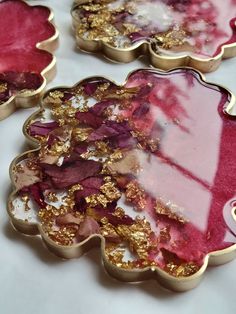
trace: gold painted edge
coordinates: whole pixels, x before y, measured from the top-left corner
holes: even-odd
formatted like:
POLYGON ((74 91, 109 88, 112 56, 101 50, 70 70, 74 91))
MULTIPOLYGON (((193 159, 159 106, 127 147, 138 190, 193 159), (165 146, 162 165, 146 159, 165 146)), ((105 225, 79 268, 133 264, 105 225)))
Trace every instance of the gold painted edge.
MULTIPOLYGON (((100 246, 101 250, 101 255, 103 264, 107 272, 113 277, 122 281, 129 282, 133 282, 142 281, 148 279, 155 279, 163 286, 171 290, 180 292, 189 290, 197 286, 203 277, 208 265, 219 265, 230 261, 236 257, 236 244, 224 249, 211 252, 206 255, 204 259, 204 263, 196 273, 187 277, 175 277, 155 266, 151 266, 141 269, 125 270, 114 265, 105 257, 105 239, 103 236, 96 234, 90 236, 81 242, 70 246, 65 246, 57 244, 49 238, 42 228, 40 223, 30 223, 14 217, 11 210, 11 202, 18 190, 14 189, 8 197, 7 210, 9 217, 14 228, 21 233, 29 235, 39 235, 50 251, 59 257, 67 259, 79 257, 95 246, 100 246)), ((71 87, 63 86, 54 87, 48 90, 44 95, 42 101, 52 91, 58 89, 67 89, 74 88, 92 78, 95 79, 101 78, 106 79, 118 86, 124 86, 127 82, 130 76, 137 71, 145 71, 156 72, 159 74, 166 74, 180 70, 190 70, 198 74, 200 81, 207 85, 211 85, 225 90, 230 95, 230 101, 225 110, 232 117, 231 111, 236 104, 236 99, 233 93, 228 89, 221 85, 207 81, 202 73, 190 67, 179 67, 166 71, 149 68, 143 68, 135 70, 129 73, 123 84, 118 84, 114 81, 104 76, 91 76, 81 80, 71 87)), ((43 105, 41 102, 41 108, 31 115, 24 124, 23 129, 23 133, 30 145, 37 148, 27 151, 15 157, 10 166, 9 173, 12 185, 14 186, 13 171, 14 166, 29 153, 39 151, 40 145, 38 141, 30 136, 27 132, 27 125, 37 117, 43 111, 43 105)), ((236 223, 236 207, 233 207, 231 213, 236 223)))
POLYGON ((57 49, 58 45, 59 32, 54 23, 54 14, 51 8, 47 6, 41 5, 32 5, 28 4, 25 0, 20 0, 29 7, 40 7, 45 8, 49 10, 49 15, 47 21, 53 26, 54 30, 54 35, 44 41, 36 43, 35 47, 40 50, 46 51, 52 55, 52 60, 47 67, 42 70, 40 74, 43 79, 42 85, 37 89, 31 92, 19 93, 10 97, 7 101, 0 105, 0 121, 6 118, 14 112, 15 112, 17 108, 27 108, 35 106, 39 102, 44 90, 45 90, 46 84, 52 80, 56 74, 56 58, 52 53, 57 49))
MULTIPOLYGON (((215 71, 220 65, 223 59, 236 56, 236 42, 222 45, 220 51, 216 56, 208 58, 201 58, 187 53, 180 56, 162 56, 155 53, 151 46, 151 43, 144 40, 127 48, 116 48, 98 39, 93 40, 85 39, 77 35, 75 31, 76 26, 80 23, 74 13, 75 9, 82 4, 91 2, 87 0, 76 0, 71 10, 72 22, 72 27, 75 33, 76 44, 82 51, 96 53, 100 52, 105 57, 112 61, 123 63, 128 63, 144 55, 148 55, 151 65, 162 70, 169 70, 175 67, 188 66, 206 73, 215 71)), ((236 20, 233 25, 236 27, 236 20)))

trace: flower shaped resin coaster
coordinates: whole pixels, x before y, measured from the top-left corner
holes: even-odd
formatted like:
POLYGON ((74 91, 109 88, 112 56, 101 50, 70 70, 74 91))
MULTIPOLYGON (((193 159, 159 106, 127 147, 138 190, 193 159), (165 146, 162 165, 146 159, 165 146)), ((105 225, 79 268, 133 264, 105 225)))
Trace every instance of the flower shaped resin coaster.
POLYGON ((171 289, 182 290, 190 289, 198 283, 209 262, 222 263, 232 258, 236 248, 236 223, 235 219, 236 199, 236 119, 231 114, 235 98, 224 88, 205 82, 199 73, 192 69, 180 68, 165 73, 152 70, 138 70, 130 74, 125 84, 120 86, 103 77, 87 78, 71 88, 60 87, 50 90, 44 96, 42 109, 29 118, 24 127, 24 132, 29 141, 38 147, 16 158, 11 165, 11 176, 15 189, 10 197, 8 210, 13 224, 19 231, 28 234, 40 234, 46 244, 55 254, 67 258, 79 256, 94 245, 101 245, 102 257, 106 268, 111 275, 127 281, 131 281, 154 277, 171 289))
POLYGON ((4 0, 0 2, 0 45, 1 49, 0 56, 0 120, 5 118, 11 114, 17 107, 29 107, 37 104, 39 99, 46 84, 46 80, 50 80, 54 76, 56 60, 51 53, 56 48, 58 33, 52 23, 53 18, 53 14, 47 7, 41 6, 31 6, 20 0, 4 0))
POLYGON ((236 56, 236 29, 235 25, 236 15, 236 2, 232 0, 220 0, 216 1, 208 0, 175 1, 169 0, 113 0, 91 1, 77 0, 72 10, 73 24, 75 29, 77 44, 83 50, 90 52, 96 52, 100 51, 109 59, 120 62, 129 62, 141 55, 148 55, 152 65, 162 69, 169 69, 177 66, 188 65, 205 72, 213 71, 220 65, 221 59, 236 56))

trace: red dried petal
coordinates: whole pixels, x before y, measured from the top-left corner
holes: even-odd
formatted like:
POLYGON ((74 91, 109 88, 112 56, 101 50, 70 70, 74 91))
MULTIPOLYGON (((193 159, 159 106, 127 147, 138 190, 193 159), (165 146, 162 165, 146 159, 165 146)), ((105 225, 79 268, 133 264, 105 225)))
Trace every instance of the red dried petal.
POLYGON ((90 112, 77 112, 75 116, 80 122, 85 124, 94 128, 97 128, 102 124, 103 120, 103 119, 90 112))
POLYGON ((89 82, 85 84, 84 85, 84 93, 88 96, 94 95, 92 94, 96 91, 97 87, 97 82, 89 82))
POLYGON ((77 211, 83 214, 85 213, 88 207, 88 205, 85 199, 86 198, 80 197, 76 197, 76 193, 75 195, 75 205, 73 209, 75 211, 77 211))
POLYGON ((103 124, 96 130, 89 135, 88 140, 93 141, 101 140, 123 134, 127 133, 131 130, 128 123, 124 121, 125 122, 118 123, 115 121, 107 121, 103 124))
POLYGON ((59 127, 52 130, 51 131, 48 137, 47 144, 49 147, 50 149, 50 147, 54 142, 59 141, 64 142, 64 143, 70 140, 71 138, 71 128, 67 126, 62 126, 64 127, 59 127))
POLYGON ((103 139, 118 135, 119 133, 117 132, 112 128, 106 125, 107 124, 102 124, 101 127, 100 127, 89 135, 88 140, 90 141, 94 141, 103 140, 103 139))
POLYGON ((39 121, 37 121, 35 122, 29 126, 28 131, 29 129, 29 134, 32 136, 47 136, 52 130, 56 129, 59 125, 56 121, 44 123, 39 121))
POLYGON ((83 187, 83 190, 79 190, 74 193, 75 205, 75 210, 77 210, 84 213, 87 207, 87 203, 85 201, 85 197, 89 196, 93 194, 97 194, 100 193, 100 188, 103 183, 103 181, 102 177, 90 177, 80 182, 80 183, 83 187))
POLYGON ((129 123, 126 121, 121 122, 119 123, 115 121, 108 121, 110 120, 106 121, 106 125, 112 128, 117 132, 120 134, 123 134, 128 132, 132 130, 130 127, 129 123))
POLYGON ((84 220, 80 225, 79 229, 77 233, 77 237, 81 237, 86 238, 90 236, 91 235, 95 234, 99 234, 100 233, 100 229, 99 225, 96 220, 92 218, 87 216, 84 220))
POLYGON ((89 143, 80 143, 80 144, 74 147, 74 151, 68 156, 65 156, 63 162, 63 164, 70 163, 77 161, 81 159, 81 157, 80 155, 86 152, 87 152, 89 143))
POLYGON ((83 187, 83 190, 76 191, 75 194, 75 203, 78 203, 82 197, 83 198, 84 198, 90 195, 99 193, 100 192, 100 188, 103 182, 102 178, 96 177, 91 177, 80 182, 80 183, 83 187))
POLYGON ((88 187, 86 188, 93 188, 99 190, 101 186, 103 183, 103 178, 101 177, 92 177, 88 178, 80 182, 82 183, 80 183, 84 188, 88 187))
POLYGON ((46 207, 46 202, 45 204, 43 192, 44 191, 46 187, 43 183, 42 186, 40 183, 36 183, 32 185, 21 189, 20 192, 20 194, 25 194, 25 193, 29 194, 30 197, 37 203, 40 208, 42 208, 46 207))
POLYGON ((63 160, 63 164, 72 163, 79 160, 81 157, 79 156, 81 155, 75 152, 72 152, 69 156, 65 156, 63 160))
POLYGON ((51 182, 47 181, 49 180, 45 180, 42 182, 38 182, 38 185, 42 192, 46 191, 47 190, 52 189, 51 182))
POLYGON ((80 217, 75 217, 72 213, 68 213, 62 216, 57 217, 56 220, 57 225, 73 224, 80 225, 81 221, 82 221, 80 217))
POLYGON ((58 189, 63 189, 71 186, 78 183, 83 180, 89 177, 97 175, 101 170, 102 166, 99 162, 91 160, 79 160, 73 163, 64 164, 60 167, 56 165, 42 164, 41 165, 44 174, 50 178, 54 187, 58 189))
POLYGON ((89 112, 90 112, 98 116, 100 116, 103 112, 105 109, 114 104, 114 101, 112 100, 103 100, 105 101, 101 101, 97 103, 93 106, 90 108, 89 112))
POLYGON ((109 213, 113 213, 115 210, 117 206, 117 201, 114 201, 108 204, 107 205, 106 209, 109 213))
POLYGON ((63 91, 63 95, 64 94, 62 98, 63 101, 67 101, 71 99, 74 95, 75 94, 65 91, 63 91))
POLYGON ((88 147, 88 143, 80 143, 79 145, 75 146, 74 151, 76 153, 80 155, 81 154, 85 153, 87 151, 88 147))
POLYGON ((128 148, 130 149, 136 147, 137 143, 137 141, 134 137, 133 139, 132 135, 129 133, 125 134, 122 134, 115 137, 110 140, 110 143, 113 148, 122 148, 120 149, 128 148))

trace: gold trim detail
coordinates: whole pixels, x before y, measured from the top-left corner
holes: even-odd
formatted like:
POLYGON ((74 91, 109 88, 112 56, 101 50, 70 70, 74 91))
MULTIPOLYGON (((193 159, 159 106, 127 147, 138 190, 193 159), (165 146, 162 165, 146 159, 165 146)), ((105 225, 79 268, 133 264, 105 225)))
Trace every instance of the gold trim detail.
MULTIPOLYGON (((142 281, 148 279, 156 279, 160 284, 169 289, 176 291, 185 291, 196 287, 203 277, 208 265, 219 265, 230 261, 236 257, 236 243, 225 249, 208 253, 205 257, 203 264, 197 272, 187 277, 175 277, 155 266, 150 266, 139 270, 121 269, 110 262, 105 255, 105 239, 103 236, 96 234, 90 236, 80 243, 68 246, 64 246, 53 242, 45 232, 39 223, 32 223, 16 218, 13 214, 11 204, 17 191, 14 182, 13 170, 17 163, 24 159, 27 154, 35 152, 40 149, 39 143, 36 139, 31 137, 27 132, 27 127, 31 121, 35 121, 41 114, 43 109, 43 101, 53 90, 71 88, 67 86, 59 86, 47 91, 42 98, 41 108, 29 117, 24 124, 23 131, 25 137, 33 149, 25 152, 14 159, 11 164, 9 171, 12 184, 14 188, 8 199, 7 210, 9 217, 14 228, 21 233, 32 236, 37 235, 41 236, 43 241, 51 252, 60 257, 67 259, 79 257, 81 256, 95 246, 101 246, 101 254, 104 266, 108 273, 113 277, 126 282, 133 282, 142 281)), ((232 110, 236 103, 234 94, 223 86, 206 81, 205 77, 201 73, 194 69, 186 67, 179 67, 166 72, 161 70, 149 69, 149 71, 160 73, 170 73, 179 69, 189 69, 197 73, 202 82, 208 85, 216 86, 225 89, 231 97, 231 100, 226 109, 227 113, 232 116, 233 116, 232 110)), ((111 79, 108 80, 114 83, 118 86, 123 86, 128 80, 130 75, 137 71, 144 70, 148 70, 144 68, 130 72, 123 85, 119 85, 111 79)), ((236 223, 236 207, 232 207, 232 216, 236 223)), ((89 77, 75 84, 72 88, 76 87, 91 78, 89 77)), ((105 77, 93 77, 93 79, 108 79, 105 77)))
MULTIPOLYGON (((186 54, 179 56, 162 56, 155 53, 151 46, 151 43, 143 40, 127 48, 116 48, 101 40, 96 40, 85 39, 75 33, 76 44, 80 50, 91 53, 100 53, 109 60, 120 63, 128 63, 144 55, 148 57, 151 65, 162 70, 169 70, 175 67, 179 67, 186 66, 194 68, 205 73, 215 71, 220 65, 222 60, 236 56, 236 43, 222 45, 220 52, 215 57, 205 58, 199 58, 186 53, 186 54)), ((75 16, 74 12, 79 5, 85 4, 91 2, 88 0, 75 0, 71 11, 73 31, 75 31, 77 25, 80 24, 79 20, 75 16)), ((236 21, 235 26, 236 28, 236 21)))

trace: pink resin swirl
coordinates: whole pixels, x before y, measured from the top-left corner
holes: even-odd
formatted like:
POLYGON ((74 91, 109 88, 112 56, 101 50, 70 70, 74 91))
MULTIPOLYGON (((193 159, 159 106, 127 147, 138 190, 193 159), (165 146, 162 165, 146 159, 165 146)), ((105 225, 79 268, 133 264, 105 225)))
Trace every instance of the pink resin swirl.
POLYGON ((20 0, 5 0, 0 2, 0 79, 0 83, 7 84, 7 90, 3 93, 0 92, 0 101, 6 101, 10 96, 18 91, 29 89, 37 89, 42 83, 41 72, 52 62, 53 56, 49 52, 36 48, 37 44, 51 37, 55 34, 55 28, 48 20, 51 11, 47 8, 42 6, 36 6, 32 7, 20 0))

